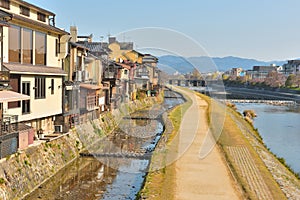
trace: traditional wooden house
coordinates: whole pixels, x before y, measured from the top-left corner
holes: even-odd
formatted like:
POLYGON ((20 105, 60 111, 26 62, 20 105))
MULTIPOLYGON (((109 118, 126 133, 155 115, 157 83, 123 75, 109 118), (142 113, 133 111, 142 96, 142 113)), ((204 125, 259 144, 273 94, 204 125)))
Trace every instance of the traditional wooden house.
POLYGON ((8 71, 10 75, 10 85, 15 92, 30 96, 30 99, 16 99, 16 101, 9 103, 7 110, 4 112, 14 115, 18 115, 18 120, 34 128, 36 137, 40 134, 41 135, 54 132, 56 117, 62 114, 62 90, 63 78, 67 74, 61 69, 62 62, 59 58, 59 49, 60 38, 69 34, 63 30, 55 27, 55 14, 51 12, 21 0, 1 0, 0 7, 1 11, 11 14, 10 27, 3 27, 3 48, 1 54, 3 54, 3 71, 8 71))

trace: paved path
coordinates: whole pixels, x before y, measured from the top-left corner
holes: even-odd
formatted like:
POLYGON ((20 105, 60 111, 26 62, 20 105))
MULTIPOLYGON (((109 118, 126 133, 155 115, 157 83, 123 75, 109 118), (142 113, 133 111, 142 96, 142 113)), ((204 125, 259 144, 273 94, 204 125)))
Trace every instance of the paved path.
POLYGON ((176 188, 175 195, 176 199, 206 199, 231 199, 229 200, 239 199, 239 195, 235 188, 235 184, 232 180, 226 165, 222 159, 220 152, 215 148, 202 160, 199 156, 200 148, 206 135, 208 128, 205 111, 207 103, 193 93, 184 91, 180 91, 189 95, 193 101, 192 106, 188 109, 183 118, 181 126, 179 152, 185 152, 176 162, 176 188), (187 144, 191 144, 187 150, 186 151, 187 144))

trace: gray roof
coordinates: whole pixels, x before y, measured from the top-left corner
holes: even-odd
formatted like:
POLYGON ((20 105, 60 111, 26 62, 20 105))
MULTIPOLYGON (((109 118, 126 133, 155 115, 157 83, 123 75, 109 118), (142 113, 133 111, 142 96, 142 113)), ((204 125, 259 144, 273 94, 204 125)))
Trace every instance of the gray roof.
POLYGON ((79 41, 81 42, 76 42, 86 47, 90 50, 90 53, 96 56, 99 56, 105 54, 109 54, 107 53, 111 50, 108 51, 105 47, 102 46, 106 46, 102 44, 104 43, 99 42, 95 42, 79 41))
POLYGON ((122 50, 133 50, 133 42, 119 42, 120 48, 122 50))

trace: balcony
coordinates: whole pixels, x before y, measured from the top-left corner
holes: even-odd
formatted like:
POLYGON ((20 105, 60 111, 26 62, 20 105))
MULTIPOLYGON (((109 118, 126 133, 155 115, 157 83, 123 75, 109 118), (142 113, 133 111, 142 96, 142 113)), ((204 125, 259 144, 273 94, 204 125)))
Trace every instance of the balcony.
POLYGON ((9 78, 10 74, 9 76, 9 71, 0 71, 0 83, 3 82, 7 83, 11 80, 9 78))
POLYGON ((0 121, 0 136, 1 136, 13 133, 18 132, 18 116, 16 115, 3 115, 2 119, 0 121))

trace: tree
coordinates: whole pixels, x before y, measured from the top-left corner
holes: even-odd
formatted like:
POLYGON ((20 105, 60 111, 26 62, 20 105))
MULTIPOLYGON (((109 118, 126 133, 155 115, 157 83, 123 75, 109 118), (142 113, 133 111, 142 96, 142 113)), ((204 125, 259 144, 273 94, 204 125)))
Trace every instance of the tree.
POLYGON ((290 74, 287 79, 285 83, 285 86, 288 87, 293 87, 296 83, 296 75, 292 74, 290 74))
POLYGON ((281 74, 276 71, 272 71, 271 73, 270 71, 266 78, 264 82, 267 85, 271 87, 280 87, 284 85, 285 85, 286 79, 286 77, 282 74, 281 74))

